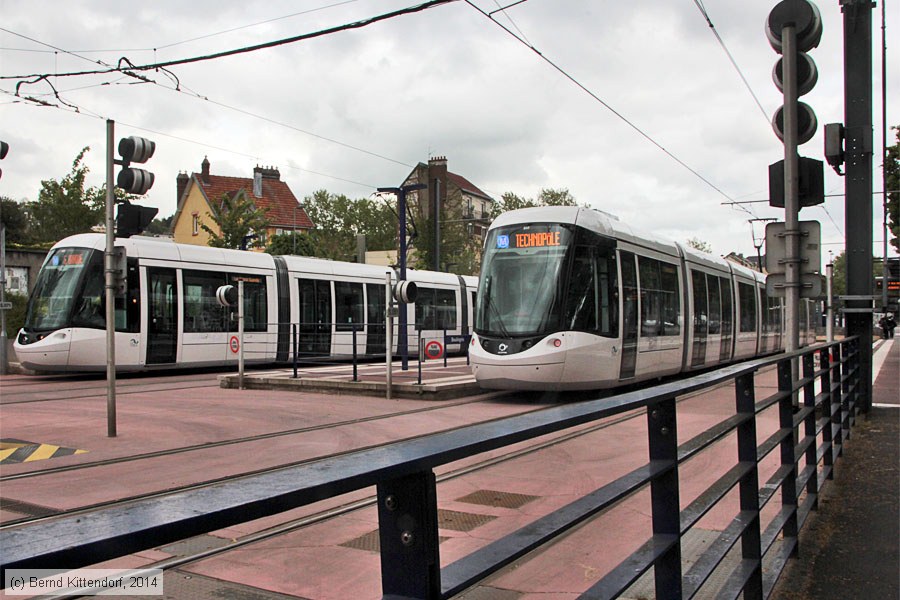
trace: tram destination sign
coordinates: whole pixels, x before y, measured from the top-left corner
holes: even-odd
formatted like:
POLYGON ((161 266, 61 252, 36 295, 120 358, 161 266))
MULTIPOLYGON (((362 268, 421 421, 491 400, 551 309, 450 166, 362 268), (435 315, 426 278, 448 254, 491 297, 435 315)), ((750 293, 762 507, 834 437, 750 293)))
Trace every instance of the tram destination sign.
POLYGON ((545 231, 510 231, 506 233, 497 235, 496 242, 496 247, 499 249, 556 247, 565 246, 567 242, 567 232, 561 229, 553 228, 545 231))

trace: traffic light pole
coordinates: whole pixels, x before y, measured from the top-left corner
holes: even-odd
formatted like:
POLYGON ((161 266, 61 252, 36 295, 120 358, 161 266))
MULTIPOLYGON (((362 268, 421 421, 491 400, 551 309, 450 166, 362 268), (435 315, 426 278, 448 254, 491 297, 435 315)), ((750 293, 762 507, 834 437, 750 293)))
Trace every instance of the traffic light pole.
MULTIPOLYGON (((798 103, 796 28, 792 23, 782 29, 782 42, 784 113, 784 188, 785 210, 785 271, 786 327, 787 337, 785 345, 786 352, 791 353, 799 348, 799 308, 801 280, 801 273, 799 212, 798 133, 798 103)), ((796 380, 798 365, 796 361, 792 361, 792 369, 796 380)))
POLYGON ((115 241, 114 212, 115 203, 114 198, 114 120, 107 120, 106 193, 106 245, 104 257, 106 312, 106 344, 107 366, 107 423, 108 437, 116 437, 116 374, 115 351, 115 283, 114 279, 115 271, 114 246, 115 241))
POLYGON ((873 142, 872 105, 872 63, 871 0, 841 0, 844 36, 845 168, 845 211, 847 271, 845 306, 846 306, 848 335, 859 335, 861 408, 866 414, 871 408, 873 321, 872 261, 873 257, 873 201, 872 164, 873 142))

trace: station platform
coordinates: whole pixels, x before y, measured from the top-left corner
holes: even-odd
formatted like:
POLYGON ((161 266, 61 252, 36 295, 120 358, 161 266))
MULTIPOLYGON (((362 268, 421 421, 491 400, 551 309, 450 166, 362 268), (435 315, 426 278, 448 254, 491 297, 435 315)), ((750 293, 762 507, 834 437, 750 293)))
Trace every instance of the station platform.
MULTIPOLYGON (((386 365, 383 361, 357 364, 355 376, 353 366, 345 363, 322 366, 305 366, 298 369, 295 379, 293 367, 261 371, 246 371, 243 378, 234 373, 218 377, 222 388, 258 389, 387 397, 386 365)), ((481 393, 465 357, 453 357, 446 360, 446 366, 443 358, 421 361, 409 360, 408 369, 403 371, 400 360, 395 360, 392 365, 391 397, 443 400, 481 393)))
POLYGON ((801 532, 799 557, 788 565, 770 597, 774 600, 844 600, 849 598, 900 599, 900 342, 895 337, 876 350, 873 361, 873 408, 869 414, 860 416, 849 440, 845 443, 843 458, 837 463, 835 479, 823 489, 818 509, 801 532))

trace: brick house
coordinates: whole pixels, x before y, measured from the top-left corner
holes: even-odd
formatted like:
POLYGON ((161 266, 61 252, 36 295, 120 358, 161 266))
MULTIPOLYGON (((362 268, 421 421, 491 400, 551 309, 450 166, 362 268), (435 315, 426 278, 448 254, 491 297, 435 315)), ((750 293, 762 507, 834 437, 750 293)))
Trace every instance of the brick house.
POLYGON ((254 206, 266 210, 270 226, 262 233, 265 240, 276 234, 294 231, 307 233, 314 225, 286 183, 280 179, 280 171, 276 168, 255 166, 252 178, 235 177, 211 174, 209 158, 204 158, 200 173, 180 173, 177 177, 178 206, 172 222, 174 242, 206 246, 211 236, 200 226, 204 224, 215 231, 219 229, 211 217, 211 205, 221 199, 224 194, 236 199, 242 195, 251 199, 254 206))
MULTIPOLYGON (((438 197, 440 210, 442 249, 440 270, 453 270, 446 267, 455 265, 456 271, 476 273, 480 260, 484 236, 490 223, 494 200, 465 177, 449 171, 447 158, 443 156, 430 158, 427 164, 420 162, 400 185, 421 183, 428 185, 427 189, 409 193, 410 212, 419 220, 418 234, 419 238, 413 245, 418 246, 420 252, 427 246, 433 249, 435 191, 438 197), (461 243, 466 249, 458 250, 461 243)), ((433 262, 433 252, 429 255, 433 262)), ((433 263, 427 268, 434 268, 433 263)))

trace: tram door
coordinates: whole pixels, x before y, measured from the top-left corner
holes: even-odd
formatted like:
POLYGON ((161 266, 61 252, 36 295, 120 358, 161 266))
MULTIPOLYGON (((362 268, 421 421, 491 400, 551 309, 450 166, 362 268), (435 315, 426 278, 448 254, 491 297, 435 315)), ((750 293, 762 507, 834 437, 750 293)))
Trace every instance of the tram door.
POLYGON ((331 350, 332 308, 330 281, 305 279, 298 279, 299 304, 298 349, 299 358, 329 355, 331 350))
POLYGON ((619 380, 632 379, 635 375, 638 334, 638 294, 635 255, 629 252, 621 251, 620 258, 623 304, 622 313, 623 317, 622 352, 619 380))
POLYGON ((147 349, 146 364, 164 364, 176 362, 177 344, 177 287, 175 270, 168 268, 148 267, 147 271, 149 284, 148 303, 147 349))

